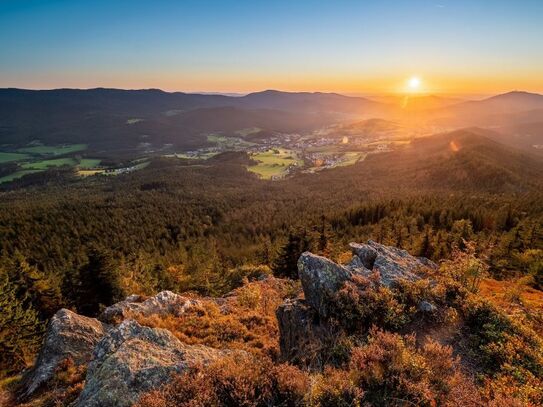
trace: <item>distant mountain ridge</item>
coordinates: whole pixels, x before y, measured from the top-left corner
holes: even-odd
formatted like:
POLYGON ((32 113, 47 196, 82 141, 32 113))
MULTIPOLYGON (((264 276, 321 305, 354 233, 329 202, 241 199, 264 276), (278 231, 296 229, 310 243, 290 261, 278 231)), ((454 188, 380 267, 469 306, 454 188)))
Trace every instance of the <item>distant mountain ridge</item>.
POLYGON ((540 115, 543 110, 543 95, 515 91, 478 101, 456 103, 452 100, 431 96, 414 96, 405 113, 398 105, 375 101, 367 98, 320 92, 287 92, 272 90, 250 93, 244 96, 167 92, 157 89, 126 90, 109 88, 33 90, 6 88, 0 90, 0 143, 19 147, 37 139, 46 144, 85 143, 93 146, 135 148, 144 136, 146 141, 155 144, 172 144, 184 148, 200 147, 205 141, 200 134, 210 131, 231 131, 235 126, 258 127, 268 131, 293 132, 311 131, 320 127, 348 120, 381 119, 394 120, 428 114, 429 119, 443 127, 490 126, 510 126, 514 124, 540 121, 540 115))
POLYGON ((508 117, 511 119, 530 111, 536 111, 543 108, 543 95, 539 94, 520 91, 513 91, 477 101, 468 101, 434 110, 432 113, 438 120, 444 123, 453 124, 461 123, 464 125, 491 125, 502 124, 508 117))

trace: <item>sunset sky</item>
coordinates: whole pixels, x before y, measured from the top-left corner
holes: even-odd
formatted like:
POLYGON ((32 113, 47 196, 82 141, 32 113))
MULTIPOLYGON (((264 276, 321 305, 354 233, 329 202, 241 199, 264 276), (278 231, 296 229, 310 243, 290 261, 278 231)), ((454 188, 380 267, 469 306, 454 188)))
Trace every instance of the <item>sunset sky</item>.
POLYGON ((271 88, 294 91, 333 91, 346 93, 404 92, 411 77, 421 78, 420 92, 431 93, 496 93, 518 89, 543 93, 543 1, 438 0, 384 1, 205 1, 101 1, 0 1, 0 87, 44 88, 75 87, 159 88, 172 91, 247 92, 271 88))

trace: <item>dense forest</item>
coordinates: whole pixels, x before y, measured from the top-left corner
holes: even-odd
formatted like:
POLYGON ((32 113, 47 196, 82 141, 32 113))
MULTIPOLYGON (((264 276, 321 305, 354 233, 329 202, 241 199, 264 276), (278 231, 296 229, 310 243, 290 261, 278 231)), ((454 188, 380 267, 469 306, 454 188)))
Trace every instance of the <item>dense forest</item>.
POLYGON ((113 178, 76 179, 69 171, 49 171, 37 178, 33 185, 12 184, 2 193, 0 217, 0 267, 2 271, 2 303, 9 311, 2 313, 1 363, 3 371, 15 371, 30 361, 45 323, 59 307, 68 307, 86 315, 94 316, 104 307, 131 294, 151 294, 166 288, 179 292, 191 290, 206 295, 221 295, 240 285, 244 277, 264 268, 272 269, 279 276, 296 275, 296 260, 303 250, 311 250, 340 261, 349 242, 370 239, 439 261, 472 241, 478 255, 487 259, 490 274, 498 280, 532 276, 531 286, 543 288, 543 217, 541 180, 542 162, 518 153, 508 153, 497 144, 473 134, 454 135, 464 148, 454 155, 447 148, 449 139, 436 137, 414 149, 373 156, 363 163, 318 174, 303 174, 278 182, 260 180, 245 170, 247 159, 244 153, 226 153, 196 165, 177 159, 156 159, 146 170, 113 178), (12 329, 26 329, 25 335, 12 336, 12 329))

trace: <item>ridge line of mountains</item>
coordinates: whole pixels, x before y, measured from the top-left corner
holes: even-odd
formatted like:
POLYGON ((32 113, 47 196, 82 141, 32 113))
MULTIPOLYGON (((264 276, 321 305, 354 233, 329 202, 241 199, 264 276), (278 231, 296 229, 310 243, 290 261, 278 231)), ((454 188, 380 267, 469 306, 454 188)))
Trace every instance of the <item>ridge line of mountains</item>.
POLYGON ((408 123, 415 126, 423 125, 430 128, 451 130, 475 126, 498 131, 502 135, 494 138, 511 145, 522 143, 523 147, 543 144, 543 95, 525 92, 515 91, 477 101, 463 101, 432 96, 415 96, 404 100, 401 104, 384 102, 333 93, 285 92, 270 90, 239 96, 196 94, 178 92, 170 93, 158 89, 128 90, 99 88, 86 90, 74 89, 32 90, 6 88, 0 90, 0 146, 23 146, 36 140, 44 144, 85 143, 97 148, 105 149, 135 147, 143 140, 157 146, 168 144, 184 149, 197 148, 206 143, 204 133, 234 131, 245 128, 258 128, 272 132, 295 133, 311 132, 337 123, 377 118, 408 123))

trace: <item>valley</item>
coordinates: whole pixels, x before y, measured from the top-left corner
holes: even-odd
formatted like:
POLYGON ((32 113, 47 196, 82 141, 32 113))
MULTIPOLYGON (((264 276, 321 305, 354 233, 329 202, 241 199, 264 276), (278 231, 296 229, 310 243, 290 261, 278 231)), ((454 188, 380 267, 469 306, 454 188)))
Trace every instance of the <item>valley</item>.
MULTIPOLYGON (((537 124, 500 127, 496 122, 473 127, 467 117, 460 125, 435 119, 436 112, 406 112, 391 105, 335 95, 262 92, 246 99, 200 98, 193 107, 167 101, 156 111, 139 106, 142 92, 107 91, 108 108, 96 114, 100 103, 77 110, 77 99, 100 96, 104 90, 79 93, 70 105, 79 118, 67 120, 57 102, 44 105, 39 125, 26 106, 16 113, 22 118, 0 129, 0 299, 6 336, 0 336, 0 376, 0 399, 13 406, 49 406, 55 400, 65 400, 59 405, 172 406, 169 397, 202 407, 211 399, 219 405, 237 405, 263 381, 277 386, 266 390, 264 401, 272 406, 289 399, 303 407, 311 397, 319 407, 383 398, 380 373, 397 380, 397 372, 352 364, 365 354, 379 354, 391 361, 407 355, 424 367, 422 375, 411 373, 408 361, 400 365, 408 383, 424 386, 423 392, 408 393, 393 385, 388 389, 413 400, 446 401, 453 393, 468 406, 499 398, 504 406, 539 402, 541 335, 543 312, 543 159, 531 141, 537 124), (171 369, 170 360, 185 363, 180 356, 212 364, 193 370, 171 369), (278 390, 283 368, 301 384, 295 391, 278 390), (230 380, 246 383, 229 404, 221 386, 230 380), (206 383, 201 400, 189 387, 215 376, 217 381, 206 383), (131 381, 125 372, 149 375, 155 382, 131 381), (331 382, 331 377, 359 377, 353 386, 352 381, 331 382), (87 133, 88 119, 101 129, 87 133), (56 119, 76 135, 63 134, 56 119), (118 350, 106 346, 111 340, 122 344, 118 350), (434 386, 433 376, 450 387, 434 386), (119 388, 101 391, 115 380, 119 388), (33 126, 48 128, 47 132, 34 133, 33 126), (21 338, 17 317, 25 321, 21 338), (103 355, 89 363, 92 351, 103 355), (432 363, 449 366, 445 373, 432 363), (366 381, 361 371, 376 375, 366 381), (352 113, 361 104, 369 110, 352 113), (112 94, 124 96, 116 105, 112 94), (523 353, 510 350, 521 343, 523 353), (53 365, 55 373, 41 374, 53 365), (252 377, 243 376, 250 365, 252 377), (334 112, 326 103, 333 98, 334 112)), ((154 97, 194 100, 195 96, 151 92, 154 97)))

